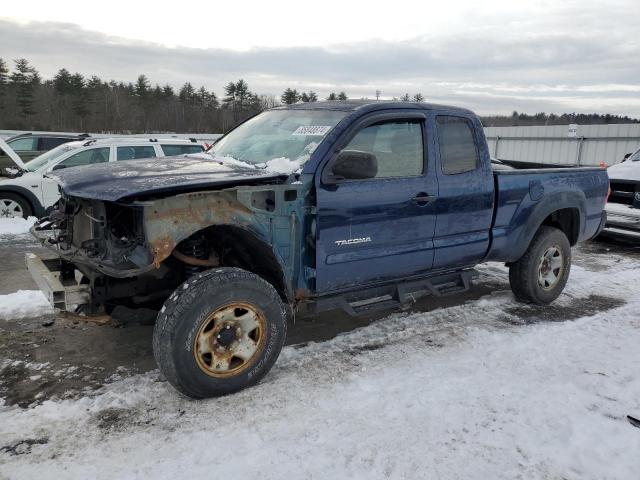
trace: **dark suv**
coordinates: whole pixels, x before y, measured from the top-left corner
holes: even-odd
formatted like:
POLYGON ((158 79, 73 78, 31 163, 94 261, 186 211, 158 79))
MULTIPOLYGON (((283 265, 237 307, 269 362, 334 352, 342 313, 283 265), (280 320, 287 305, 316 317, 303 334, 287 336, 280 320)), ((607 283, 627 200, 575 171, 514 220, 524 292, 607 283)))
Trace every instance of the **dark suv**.
MULTIPOLYGON (((5 141, 20 157, 25 164, 39 155, 60 145, 71 141, 82 140, 90 136, 86 134, 77 135, 71 134, 38 133, 24 133, 7 138, 5 141)), ((12 162, 5 153, 0 150, 0 169, 14 166, 12 162)))

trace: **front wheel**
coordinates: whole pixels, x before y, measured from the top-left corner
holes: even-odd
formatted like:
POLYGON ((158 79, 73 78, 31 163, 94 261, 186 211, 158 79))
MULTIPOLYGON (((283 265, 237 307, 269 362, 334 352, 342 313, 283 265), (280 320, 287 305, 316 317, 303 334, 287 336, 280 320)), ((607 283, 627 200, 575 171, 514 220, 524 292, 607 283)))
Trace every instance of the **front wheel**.
POLYGON ((172 385, 183 394, 195 398, 205 398, 233 393, 256 383, 267 373, 275 362, 283 346, 286 335, 287 317, 285 307, 275 288, 260 277, 250 272, 236 268, 218 268, 201 273, 188 280, 169 297, 160 312, 154 330, 153 341, 154 355, 161 371, 172 385))
POLYGON ((524 302, 545 305, 551 303, 561 294, 568 280, 571 264, 571 249, 569 241, 564 232, 554 227, 542 226, 536 234, 524 255, 510 266, 509 275, 510 286, 516 298, 524 302))
POLYGON ((33 213, 30 205, 22 196, 11 193, 0 193, 0 218, 27 218, 33 213))

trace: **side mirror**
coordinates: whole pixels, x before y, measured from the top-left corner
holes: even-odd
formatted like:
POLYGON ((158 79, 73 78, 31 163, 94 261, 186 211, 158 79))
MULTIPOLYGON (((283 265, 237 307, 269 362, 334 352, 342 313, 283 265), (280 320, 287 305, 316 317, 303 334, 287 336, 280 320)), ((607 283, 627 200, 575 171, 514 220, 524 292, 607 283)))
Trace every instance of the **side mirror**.
POLYGON ((341 180, 348 180, 367 179, 374 178, 377 174, 378 170, 377 159, 375 155, 371 153, 355 150, 342 150, 338 155, 335 160, 330 166, 330 174, 327 179, 329 183, 334 183, 341 180))
POLYGON ((625 161, 633 154, 631 153, 626 153, 624 156, 622 161, 624 162, 625 161))
POLYGON ((52 171, 58 170, 66 168, 66 165, 63 164, 63 162, 52 167, 52 171))

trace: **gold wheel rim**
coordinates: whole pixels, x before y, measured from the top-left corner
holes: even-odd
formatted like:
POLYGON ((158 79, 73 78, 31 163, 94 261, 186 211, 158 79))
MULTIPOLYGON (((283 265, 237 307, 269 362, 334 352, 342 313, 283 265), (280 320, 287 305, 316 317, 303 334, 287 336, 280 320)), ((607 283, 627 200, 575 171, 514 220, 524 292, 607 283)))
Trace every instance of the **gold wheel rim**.
POLYGON ((266 321, 261 311, 252 305, 240 302, 235 302, 219 308, 208 316, 202 323, 195 337, 193 352, 198 367, 206 374, 213 377, 223 378, 237 375, 249 368, 260 355, 266 343, 266 321))

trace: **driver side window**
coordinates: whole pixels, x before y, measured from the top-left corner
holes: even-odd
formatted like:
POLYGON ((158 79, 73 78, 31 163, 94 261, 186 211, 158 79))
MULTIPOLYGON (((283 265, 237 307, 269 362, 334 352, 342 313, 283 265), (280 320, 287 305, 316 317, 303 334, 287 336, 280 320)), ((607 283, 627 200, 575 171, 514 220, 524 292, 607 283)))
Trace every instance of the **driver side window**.
POLYGON ((85 150, 77 153, 64 160, 54 167, 54 170, 64 168, 108 162, 109 160, 110 147, 101 147, 85 150))
POLYGON ((344 150, 356 150, 374 154, 377 160, 378 170, 375 178, 384 178, 418 176, 423 173, 424 165, 423 143, 421 121, 402 120, 398 121, 381 122, 367 127, 358 132, 344 150))

